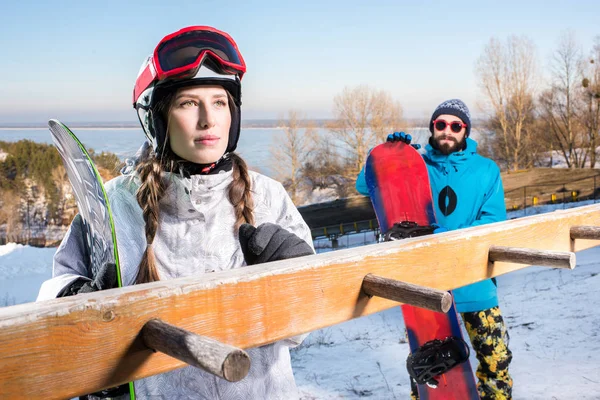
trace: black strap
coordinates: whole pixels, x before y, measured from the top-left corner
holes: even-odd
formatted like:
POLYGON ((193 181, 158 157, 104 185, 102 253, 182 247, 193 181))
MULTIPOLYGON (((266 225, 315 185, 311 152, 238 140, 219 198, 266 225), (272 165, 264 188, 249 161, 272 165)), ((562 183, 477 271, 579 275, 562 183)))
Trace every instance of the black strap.
POLYGON ((433 234, 435 228, 432 226, 421 226, 414 222, 410 221, 403 221, 399 223, 396 223, 385 233, 384 238, 385 241, 401 240, 407 238, 433 234))
POLYGON ((457 365, 463 363, 469 359, 470 351, 468 346, 462 338, 452 336, 448 337, 443 340, 435 339, 424 344, 407 357, 407 369, 411 377, 419 384, 426 384, 432 387, 437 387, 438 382, 435 378, 443 374, 453 368, 457 365))

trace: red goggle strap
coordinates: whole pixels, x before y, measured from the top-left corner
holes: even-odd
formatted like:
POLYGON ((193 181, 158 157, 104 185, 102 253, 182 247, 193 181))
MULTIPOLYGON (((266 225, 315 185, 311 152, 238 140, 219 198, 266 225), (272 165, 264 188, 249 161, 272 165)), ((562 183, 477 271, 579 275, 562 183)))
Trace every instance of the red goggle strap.
POLYGON ((150 87, 152 83, 157 77, 155 69, 152 62, 149 62, 143 72, 138 76, 134 89, 133 98, 133 102, 134 106, 143 92, 150 87))
POLYGON ((146 67, 136 81, 136 84, 134 88, 133 101, 134 105, 136 103, 143 92, 155 81, 159 81, 169 77, 181 75, 198 69, 207 55, 210 55, 212 59, 219 63, 223 67, 224 71, 229 72, 230 75, 238 75, 240 80, 241 80, 245 71, 245 67, 241 68, 238 64, 227 62, 210 50, 204 50, 199 55, 197 59, 192 63, 185 66, 174 69, 167 72, 157 72, 153 65, 158 65, 156 58, 150 63, 146 67))

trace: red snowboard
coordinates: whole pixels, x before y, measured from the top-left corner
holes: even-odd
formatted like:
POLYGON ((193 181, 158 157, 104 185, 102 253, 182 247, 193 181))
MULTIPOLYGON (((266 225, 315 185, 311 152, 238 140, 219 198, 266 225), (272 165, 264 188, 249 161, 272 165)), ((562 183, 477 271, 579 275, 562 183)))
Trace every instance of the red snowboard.
MULTIPOLYGON (((436 221, 426 165, 421 155, 411 146, 400 142, 382 144, 374 148, 368 157, 365 169, 365 176, 370 195, 382 232, 386 233, 394 224, 406 221, 413 222, 421 226, 429 226, 436 221)), ((402 311, 407 331, 411 352, 415 352, 420 346, 434 339, 442 340, 451 336, 463 338, 456 310, 454 306, 445 314, 407 305, 401 305, 402 311)), ((468 361, 454 367, 436 379, 440 382, 436 389, 426 385, 418 385, 419 396, 421 400, 472 400, 479 399, 474 374, 468 361)))

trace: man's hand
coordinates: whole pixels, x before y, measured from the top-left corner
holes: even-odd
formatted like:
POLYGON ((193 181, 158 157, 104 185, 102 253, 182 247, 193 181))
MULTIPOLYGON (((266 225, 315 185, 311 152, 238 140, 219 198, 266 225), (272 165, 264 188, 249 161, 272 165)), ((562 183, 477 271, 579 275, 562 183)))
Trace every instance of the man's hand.
MULTIPOLYGON (((395 132, 393 133, 388 135, 386 141, 389 142, 402 142, 406 144, 411 144, 412 138, 412 136, 403 132, 395 132)), ((418 150, 422 147, 418 144, 413 144, 412 147, 418 150)))

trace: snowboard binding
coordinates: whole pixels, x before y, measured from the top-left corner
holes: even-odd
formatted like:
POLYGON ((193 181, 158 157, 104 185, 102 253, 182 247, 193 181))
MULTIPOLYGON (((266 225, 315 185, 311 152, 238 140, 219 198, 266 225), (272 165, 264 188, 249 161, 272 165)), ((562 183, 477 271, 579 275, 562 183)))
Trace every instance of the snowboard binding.
POLYGON ((421 226, 414 222, 410 221, 401 221, 403 222, 396 223, 385 233, 384 237, 384 241, 389 241, 400 240, 408 238, 432 234, 434 233, 435 227, 431 225, 427 226, 421 226))
POLYGON ((470 353, 469 347, 463 339, 452 336, 442 340, 435 339, 424 344, 407 358, 407 369, 411 377, 419 384, 426 384, 435 389, 439 383, 435 378, 445 373, 457 365, 462 363, 468 360, 470 353))

